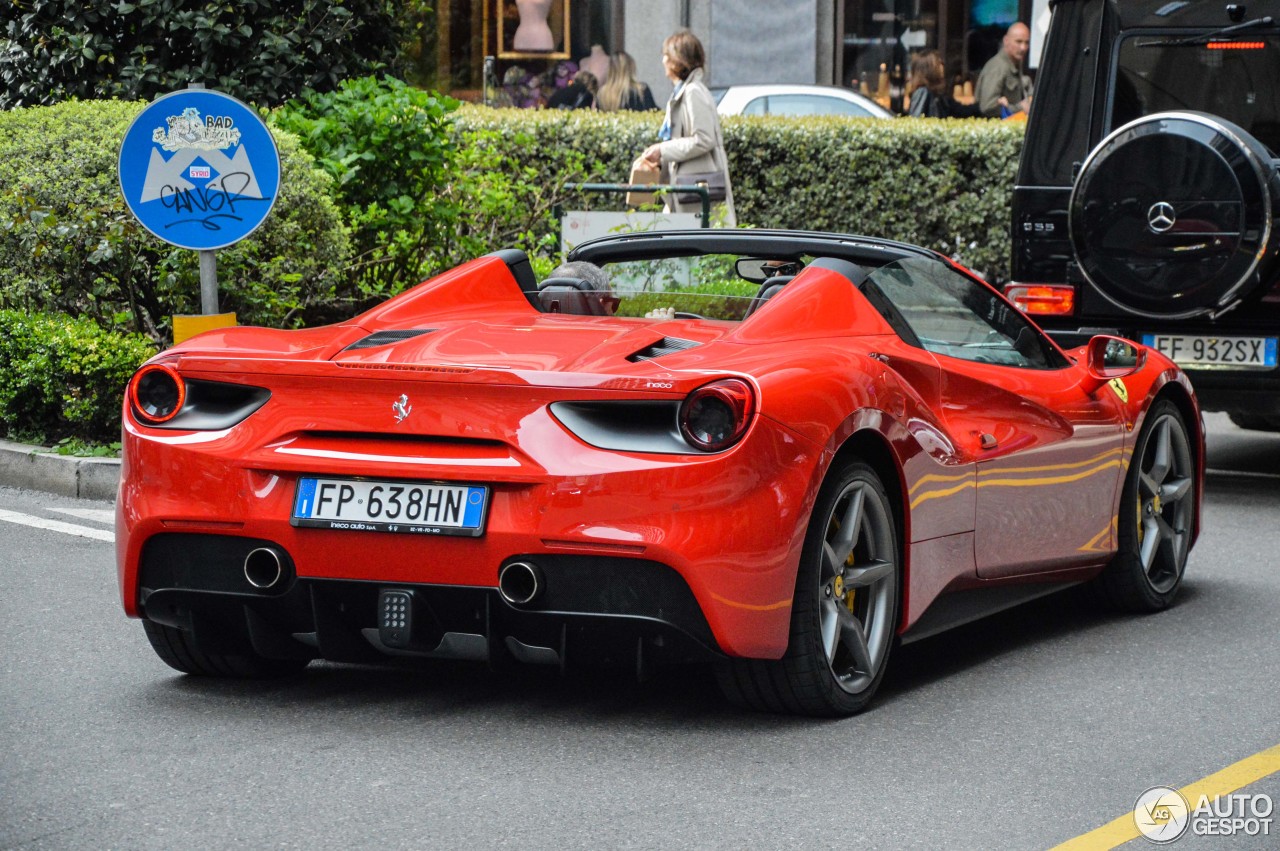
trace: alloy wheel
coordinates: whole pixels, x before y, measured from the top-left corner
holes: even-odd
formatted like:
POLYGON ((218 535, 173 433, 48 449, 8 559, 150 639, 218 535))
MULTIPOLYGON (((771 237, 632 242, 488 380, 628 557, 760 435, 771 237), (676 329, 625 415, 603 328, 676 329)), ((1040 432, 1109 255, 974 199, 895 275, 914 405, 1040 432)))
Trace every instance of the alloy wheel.
POLYGON ((820 635, 828 666, 841 689, 850 694, 857 694, 871 685, 884 662, 893 637, 895 594, 898 574, 892 528, 888 507, 880 493, 864 481, 855 480, 848 483, 835 501, 826 527, 819 576, 821 597, 819 603, 820 635))

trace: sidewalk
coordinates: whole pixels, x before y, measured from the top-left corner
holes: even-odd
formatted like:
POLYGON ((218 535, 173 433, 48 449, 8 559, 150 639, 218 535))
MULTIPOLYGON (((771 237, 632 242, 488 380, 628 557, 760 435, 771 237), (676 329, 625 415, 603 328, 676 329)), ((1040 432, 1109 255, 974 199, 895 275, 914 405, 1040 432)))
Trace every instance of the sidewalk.
POLYGON ((0 486, 29 489, 78 498, 112 501, 116 498, 121 466, 119 459, 105 458, 87 458, 57 455, 44 447, 36 447, 0 440, 0 486))

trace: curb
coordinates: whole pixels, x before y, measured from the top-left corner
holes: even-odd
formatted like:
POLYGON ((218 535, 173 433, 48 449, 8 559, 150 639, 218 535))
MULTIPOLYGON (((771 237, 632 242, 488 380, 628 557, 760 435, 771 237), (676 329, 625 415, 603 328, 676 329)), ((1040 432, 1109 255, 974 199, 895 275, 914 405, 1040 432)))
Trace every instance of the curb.
POLYGON ((119 459, 105 458, 84 458, 54 454, 44 447, 36 447, 0 440, 0 485, 46 492, 70 497, 109 501, 115 501, 119 482, 121 463, 119 459))

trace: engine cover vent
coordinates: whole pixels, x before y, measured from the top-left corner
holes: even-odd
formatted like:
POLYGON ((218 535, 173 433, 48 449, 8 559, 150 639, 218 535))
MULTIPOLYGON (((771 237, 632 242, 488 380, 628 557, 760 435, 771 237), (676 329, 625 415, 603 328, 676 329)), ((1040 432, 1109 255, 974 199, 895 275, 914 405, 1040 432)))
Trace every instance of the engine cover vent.
POLYGON ((664 337, 629 356, 627 361, 636 362, 650 360, 666 355, 696 347, 701 344, 696 342, 672 337, 664 337))
POLYGON ((402 329, 376 332, 349 345, 342 351, 350 351, 375 347, 398 342, 437 330, 435 329, 402 329))

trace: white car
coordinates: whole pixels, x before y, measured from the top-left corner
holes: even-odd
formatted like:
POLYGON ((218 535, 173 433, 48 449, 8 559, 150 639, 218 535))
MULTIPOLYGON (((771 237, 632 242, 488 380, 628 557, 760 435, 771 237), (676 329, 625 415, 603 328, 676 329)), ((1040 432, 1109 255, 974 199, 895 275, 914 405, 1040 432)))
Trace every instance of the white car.
POLYGON ((738 85, 710 90, 717 103, 717 112, 722 115, 782 115, 786 116, 837 115, 868 118, 892 118, 893 114, 869 98, 848 89, 831 86, 792 84, 763 84, 759 85, 738 85))

